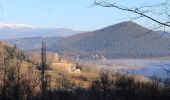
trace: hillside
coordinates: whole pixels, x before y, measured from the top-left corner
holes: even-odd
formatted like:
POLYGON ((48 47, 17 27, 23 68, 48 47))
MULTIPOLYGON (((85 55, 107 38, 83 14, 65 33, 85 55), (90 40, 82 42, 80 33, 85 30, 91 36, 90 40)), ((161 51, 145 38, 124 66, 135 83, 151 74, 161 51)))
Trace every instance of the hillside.
POLYGON ((148 29, 133 22, 127 21, 129 22, 124 22, 120 23, 101 29, 94 31, 71 36, 65 38, 53 44, 49 50, 55 52, 57 52, 63 55, 69 55, 73 57, 79 55, 80 58, 92 58, 102 56, 100 57, 113 58, 146 58, 153 57, 166 56, 170 55, 170 40, 160 37, 160 35, 151 30, 148 29))
POLYGON ((158 33, 160 36, 161 37, 168 38, 169 40, 170 36, 170 32, 166 31, 158 30, 154 32, 158 33))
POLYGON ((41 45, 42 41, 46 42, 47 46, 51 45, 53 43, 58 41, 62 39, 62 37, 28 37, 26 38, 21 38, 11 39, 7 40, 9 43, 14 45, 15 44, 21 49, 26 51, 31 50, 37 49, 41 48, 41 45))
MULTIPOLYGON (((4 61, 3 63, 4 59, 9 59, 7 60, 12 59, 15 57, 17 57, 17 59, 21 59, 27 62, 28 59, 26 58, 29 56, 25 56, 24 52, 15 46, 12 45, 4 41, 1 41, 0 39, 0 65, 4 63, 4 61)), ((1 65, 0 67, 2 67, 1 65)))
POLYGON ((7 42, 0 40, 0 51, 3 55, 5 51, 6 52, 11 49, 12 49, 12 45, 7 42))

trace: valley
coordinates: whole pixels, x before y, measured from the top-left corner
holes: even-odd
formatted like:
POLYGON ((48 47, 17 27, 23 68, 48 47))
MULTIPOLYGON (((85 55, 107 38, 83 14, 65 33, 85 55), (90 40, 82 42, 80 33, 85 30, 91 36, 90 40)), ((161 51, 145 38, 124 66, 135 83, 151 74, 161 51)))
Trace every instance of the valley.
MULTIPOLYGON (((5 40, 14 46, 15 43, 18 47, 26 52, 28 56, 32 55, 31 57, 36 58, 33 56, 39 54, 39 58, 33 60, 40 64, 40 56, 41 42, 44 41, 51 56, 48 58, 49 62, 52 62, 53 56, 56 52, 65 59, 70 60, 74 62, 77 62, 86 68, 96 68, 102 70, 107 70, 115 72, 121 72, 126 73, 127 71, 136 73, 137 74, 142 74, 148 77, 148 73, 150 72, 149 77, 157 73, 158 69, 163 69, 159 66, 154 66, 160 64, 169 63, 169 54, 170 56, 169 48, 170 44, 168 36, 160 37, 160 35, 164 33, 161 31, 157 31, 155 32, 137 24, 133 22, 127 21, 129 22, 123 22, 94 31, 86 32, 82 32, 82 33, 73 35, 67 36, 64 35, 55 37, 48 36, 48 37, 43 36, 43 37, 28 37, 12 39, 5 40), (146 73, 141 70, 146 70, 150 71, 146 73)), ((166 71, 161 70, 164 76, 159 75, 163 78, 167 77, 166 71)))
POLYGON ((0 0, 0 100, 170 100, 170 0, 0 0))
MULTIPOLYGON (((131 80, 131 76, 134 83, 138 82, 141 84, 149 84, 153 82, 155 77, 157 81, 169 80, 169 76, 170 54, 169 47, 170 49, 170 42, 169 37, 159 37, 162 32, 159 34, 133 22, 127 21, 128 22, 123 22, 113 25, 97 30, 88 32, 76 33, 74 35, 66 36, 54 36, 25 37, 10 39, 2 40, 1 45, 1 61, 5 61, 6 59, 2 57, 10 57, 8 62, 1 62, 1 65, 4 66, 9 63, 10 64, 9 69, 6 69, 9 75, 12 73, 18 73, 19 77, 23 76, 24 80, 18 80, 22 82, 26 80, 29 84, 33 84, 29 88, 33 89, 31 92, 35 94, 40 92, 42 83, 41 84, 38 82, 44 82, 41 79, 42 75, 47 78, 46 85, 48 82, 48 88, 52 90, 69 89, 67 90, 75 91, 79 88, 81 88, 83 93, 90 88, 91 90, 93 84, 96 84, 94 80, 99 78, 105 77, 109 78, 108 81, 120 82, 116 79, 126 78, 124 79, 131 80), (43 60, 44 62, 44 68, 43 70, 43 60), (20 61, 21 65, 18 65, 20 61), (26 75, 23 73, 28 73, 26 75), (20 68, 17 70, 15 69, 20 68)), ((1 80, 3 80, 3 75, 2 73, 1 80)), ((1 73, 4 71, 3 69, 1 73)))
MULTIPOLYGON (((103 28, 98 30, 87 32, 83 32, 79 34, 67 36, 59 37, 48 37, 44 36, 40 37, 29 37, 13 39, 6 40, 11 44, 15 44, 21 49, 28 53, 27 55, 38 55, 40 60, 40 55, 41 43, 42 41, 46 42, 48 52, 51 52, 51 57, 47 60, 51 60, 48 62, 52 62, 52 55, 57 53, 65 59, 80 63, 82 65, 88 68, 90 67, 105 70, 111 70, 117 72, 121 71, 125 72, 128 70, 136 72, 136 74, 143 74, 147 76, 144 72, 138 70, 150 70, 150 68, 154 67, 158 64, 168 62, 169 57, 165 57, 170 55, 169 49, 170 43, 168 37, 160 37, 160 34, 164 33, 161 31, 157 31, 155 32, 137 24, 133 22, 127 21, 103 28), (151 66, 151 63, 156 64, 151 66)), ((152 71, 150 76, 154 75, 160 67, 157 66, 158 69, 152 71)), ((167 73, 165 71, 161 73, 167 73)), ((34 58, 36 57, 31 56, 34 58)))

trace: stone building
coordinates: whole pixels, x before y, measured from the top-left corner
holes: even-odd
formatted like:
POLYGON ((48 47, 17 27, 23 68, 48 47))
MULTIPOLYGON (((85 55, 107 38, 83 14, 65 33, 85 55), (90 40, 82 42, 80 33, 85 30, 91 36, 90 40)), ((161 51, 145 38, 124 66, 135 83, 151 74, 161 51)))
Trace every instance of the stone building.
POLYGON ((54 57, 54 59, 52 65, 52 69, 55 70, 61 70, 66 71, 70 73, 80 73, 81 72, 79 68, 77 68, 77 63, 70 62, 66 60, 61 58, 62 57, 59 57, 57 53, 56 53, 54 57))

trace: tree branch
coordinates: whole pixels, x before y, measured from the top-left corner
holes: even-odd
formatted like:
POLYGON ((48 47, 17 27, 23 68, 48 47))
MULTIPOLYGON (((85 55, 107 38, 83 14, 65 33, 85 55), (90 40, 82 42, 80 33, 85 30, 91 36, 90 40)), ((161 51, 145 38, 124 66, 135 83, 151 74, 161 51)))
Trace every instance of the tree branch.
POLYGON ((164 26, 166 26, 170 27, 169 23, 168 25, 169 22, 163 22, 156 19, 152 17, 147 15, 148 14, 144 14, 146 13, 140 10, 142 8, 138 7, 140 8, 133 8, 135 9, 129 8, 128 8, 118 5, 105 2, 98 2, 95 0, 94 4, 92 5, 95 5, 105 7, 111 7, 121 10, 131 12, 137 14, 141 16, 149 19, 155 22, 164 26))

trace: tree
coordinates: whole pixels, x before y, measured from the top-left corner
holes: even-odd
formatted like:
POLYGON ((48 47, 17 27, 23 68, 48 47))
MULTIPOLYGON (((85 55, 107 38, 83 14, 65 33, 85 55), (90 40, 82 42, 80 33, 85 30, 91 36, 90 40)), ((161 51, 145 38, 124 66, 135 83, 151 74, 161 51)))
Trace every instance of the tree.
POLYGON ((12 100, 30 100, 33 96, 36 90, 36 86, 37 88, 39 84, 39 74, 35 69, 33 64, 29 63, 27 63, 24 59, 25 55, 15 46, 13 48, 6 46, 4 46, 0 45, 0 70, 2 78, 2 82, 3 82, 2 86, 1 97, 3 97, 3 100, 7 100, 5 99, 12 100))
POLYGON ((0 67, 4 66, 3 65, 3 59, 4 55, 4 51, 1 41, 0 43, 0 67))
POLYGON ((70 90, 74 87, 75 83, 73 82, 72 81, 70 77, 64 73, 61 73, 59 79, 58 77, 57 82, 59 86, 58 87, 59 91, 61 91, 65 92, 70 90))
POLYGON ((21 66, 22 68, 22 62, 23 64, 24 60, 19 49, 18 49, 15 44, 15 46, 9 50, 6 54, 4 58, 4 78, 3 82, 4 81, 3 91, 3 95, 6 99, 6 97, 10 99, 19 100, 23 100, 25 94, 23 94, 25 90, 24 91, 23 85, 20 84, 23 83, 26 79, 26 75, 28 74, 22 73, 21 66))
POLYGON ((103 99, 107 100, 106 97, 107 99, 109 94, 110 95, 109 93, 111 89, 111 87, 113 84, 113 80, 109 78, 109 73, 107 72, 102 72, 99 74, 99 78, 95 80, 92 81, 91 88, 91 94, 90 98, 93 100, 93 99, 97 99, 101 100, 99 99, 103 100, 103 99))
POLYGON ((41 73, 41 98, 42 100, 46 100, 47 98, 47 94, 46 96, 47 92, 47 84, 48 86, 47 77, 47 71, 46 73, 47 68, 46 57, 46 46, 45 42, 42 42, 41 56, 41 63, 40 67, 41 73))
MULTIPOLYGON (((141 5, 143 4, 136 6, 130 7, 120 3, 121 0, 94 0, 94 4, 95 6, 99 6, 113 8, 118 9, 124 11, 130 12, 137 15, 138 16, 131 19, 132 20, 142 18, 146 18, 150 20, 159 26, 155 27, 156 28, 164 27, 168 27, 169 29, 170 25, 170 1, 168 0, 157 0, 157 1, 155 0, 154 3, 152 3, 141 5)), ((128 0, 124 1, 124 2, 128 2, 126 1, 128 0)))

